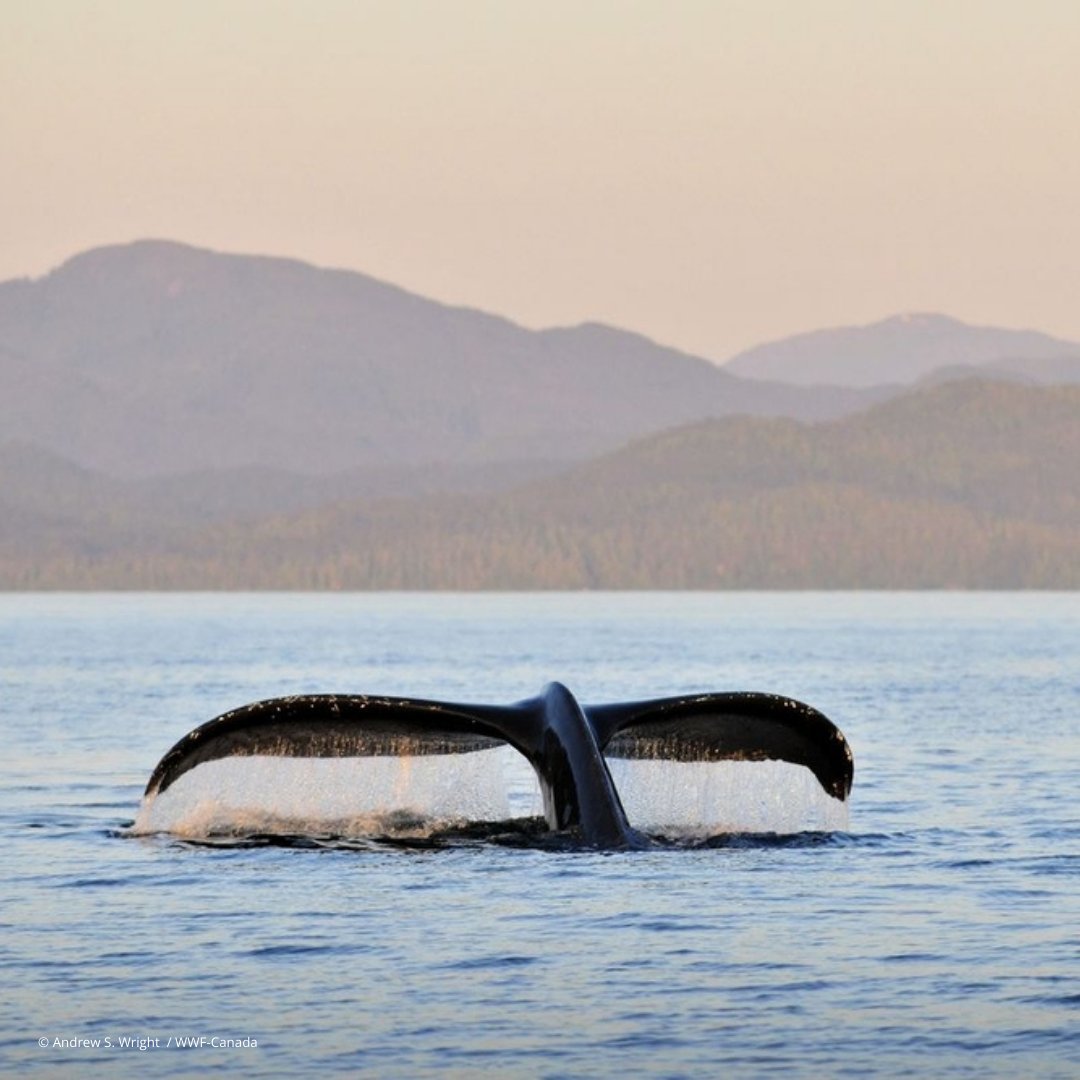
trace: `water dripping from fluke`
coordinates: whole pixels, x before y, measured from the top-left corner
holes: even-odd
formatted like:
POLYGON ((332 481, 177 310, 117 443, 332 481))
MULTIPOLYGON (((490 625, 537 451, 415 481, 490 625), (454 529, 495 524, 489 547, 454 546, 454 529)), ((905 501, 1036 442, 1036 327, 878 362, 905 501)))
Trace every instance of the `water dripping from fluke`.
POLYGON ((729 836, 825 835, 846 830, 853 771, 852 753, 839 729, 816 709, 784 696, 748 692, 697 694, 630 703, 580 705, 562 684, 552 683, 539 696, 504 707, 356 695, 310 695, 261 701, 227 713, 192 731, 165 755, 152 774, 130 836, 166 834, 187 843, 417 849, 485 844, 565 850, 717 845, 729 836))

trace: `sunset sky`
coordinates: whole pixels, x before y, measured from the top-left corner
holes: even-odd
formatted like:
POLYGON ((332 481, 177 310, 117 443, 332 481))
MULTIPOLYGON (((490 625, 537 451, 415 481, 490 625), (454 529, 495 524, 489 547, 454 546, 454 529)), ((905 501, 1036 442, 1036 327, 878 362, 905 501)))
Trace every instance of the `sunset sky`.
POLYGON ((39 275, 87 247, 145 237, 169 238, 226 251, 278 254, 366 272, 438 300, 483 308, 536 328, 598 319, 720 361, 755 343, 808 329, 869 321, 902 311, 942 311, 972 322, 1038 329, 1080 341, 1080 4, 1073 0, 554 0, 323 0, 307 3, 272 0, 0 0, 0 279, 39 275))

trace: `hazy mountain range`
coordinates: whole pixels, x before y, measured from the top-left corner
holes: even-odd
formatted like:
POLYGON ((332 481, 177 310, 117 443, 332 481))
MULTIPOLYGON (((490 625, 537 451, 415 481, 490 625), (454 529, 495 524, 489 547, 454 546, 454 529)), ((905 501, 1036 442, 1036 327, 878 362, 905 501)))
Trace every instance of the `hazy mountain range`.
MULTIPOLYGON (((0 429, 3 439, 30 442, 81 465, 120 475, 151 475, 262 466, 307 473, 387 466, 579 459, 649 433, 707 417, 739 414, 824 419, 847 414, 899 392, 899 385, 941 367, 1058 361, 1072 350, 1072 377, 1080 379, 1080 347, 1030 333, 969 327, 940 316, 899 317, 869 327, 823 331, 750 350, 724 367, 656 344, 643 337, 597 324, 535 332, 483 312, 445 306, 354 272, 323 270, 289 260, 219 254, 167 242, 147 241, 86 252, 40 280, 0 283, 0 429)), ((1042 382, 1041 368, 1027 372, 1042 382)))
POLYGON ((357 273, 322 270, 290 260, 217 254, 167 242, 149 241, 86 252, 42 279, 0 283, 0 587, 756 587, 981 585, 1079 587, 1077 449, 1080 346, 1033 332, 971 327, 940 315, 901 315, 870 326, 817 332, 749 350, 724 367, 599 324, 536 332, 481 312, 438 304, 357 273), (955 383, 974 372, 1000 383, 955 383))

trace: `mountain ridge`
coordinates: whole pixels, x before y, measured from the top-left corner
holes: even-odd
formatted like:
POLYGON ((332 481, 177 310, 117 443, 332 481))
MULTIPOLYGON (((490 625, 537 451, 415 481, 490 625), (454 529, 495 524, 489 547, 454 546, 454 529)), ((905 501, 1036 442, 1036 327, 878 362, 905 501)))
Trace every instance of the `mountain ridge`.
POLYGON ((863 399, 848 392, 807 393, 738 379, 701 358, 658 345, 643 336, 597 325, 529 331, 500 316, 441 304, 353 271, 327 270, 276 257, 221 254, 166 241, 145 241, 85 251, 42 278, 0 291, 0 374, 10 391, 0 403, 0 432, 45 446, 78 463, 117 474, 158 474, 258 464, 324 474, 362 466, 586 457, 649 431, 703 416, 746 411, 829 415, 863 399))
MULTIPOLYGON (((808 386, 741 377, 738 357, 724 366, 598 321, 530 331, 499 315, 441 303, 356 271, 315 267, 296 259, 222 253, 164 240, 145 240, 82 251, 42 278, 0 282, 0 376, 8 392, 0 400, 0 434, 40 444, 81 465, 117 475, 159 475, 260 466, 323 475, 359 468, 585 459, 648 433, 713 415, 783 415, 818 421, 848 414, 903 391, 903 379, 872 386, 808 386)), ((1003 377, 1040 380, 1080 377, 1080 367, 1058 375, 1022 366, 1003 377)), ((936 326, 963 327, 946 316, 926 316, 936 326)))

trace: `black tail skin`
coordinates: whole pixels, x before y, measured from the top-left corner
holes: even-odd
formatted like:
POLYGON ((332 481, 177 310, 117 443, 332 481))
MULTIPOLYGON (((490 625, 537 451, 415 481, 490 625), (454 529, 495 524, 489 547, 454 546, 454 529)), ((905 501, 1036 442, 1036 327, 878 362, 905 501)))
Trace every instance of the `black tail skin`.
POLYGON ((690 695, 639 702, 582 706, 561 683, 551 683, 535 698, 507 706, 465 705, 411 699, 349 695, 309 695, 260 701, 225 714, 192 731, 165 755, 152 773, 144 795, 147 799, 163 792, 185 773, 203 763, 232 756, 357 757, 460 753, 510 744, 529 761, 538 776, 549 828, 575 834, 588 846, 608 849, 644 846, 645 842, 629 825, 605 757, 688 761, 781 760, 808 767, 830 797, 845 801, 853 782, 853 756, 843 735, 821 712, 787 697, 747 692, 690 695))

